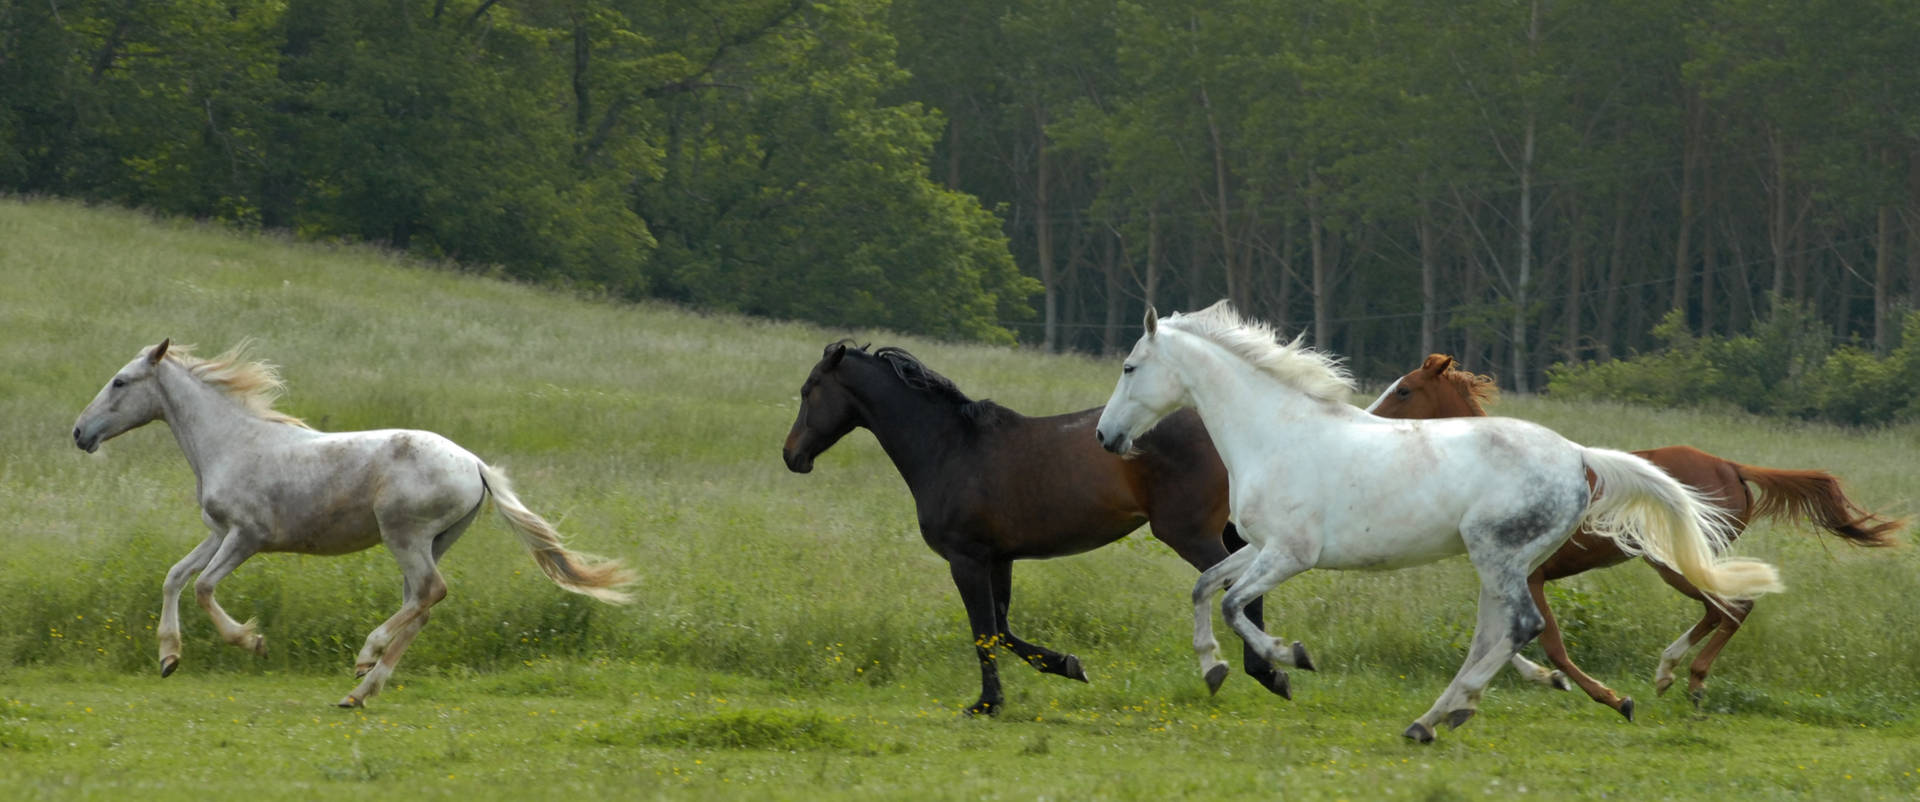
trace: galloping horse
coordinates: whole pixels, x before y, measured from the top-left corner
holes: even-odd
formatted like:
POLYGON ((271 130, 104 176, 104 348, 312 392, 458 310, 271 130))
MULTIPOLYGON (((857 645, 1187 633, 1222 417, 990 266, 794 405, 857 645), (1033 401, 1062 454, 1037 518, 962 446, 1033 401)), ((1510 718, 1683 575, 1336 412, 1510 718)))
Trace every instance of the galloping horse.
MULTIPOLYGON (((1634 452, 1714 501, 1732 524, 1726 535, 1731 542, 1755 518, 1804 519, 1856 546, 1889 547, 1904 522, 1885 519, 1858 508, 1844 493, 1837 478, 1822 471, 1780 469, 1743 465, 1684 445, 1634 452), (1749 482, 1762 491, 1758 497, 1748 489, 1749 482)), ((1582 529, 1528 577, 1528 590, 1546 619, 1540 643, 1560 671, 1550 672, 1516 653, 1511 663, 1524 676, 1565 689, 1565 676, 1570 676, 1590 697, 1632 719, 1635 703, 1583 672, 1570 658, 1544 595, 1543 583, 1624 562, 1633 558, 1611 541, 1582 529)), ((1451 355, 1432 354, 1422 366, 1395 380, 1368 409, 1376 415, 1390 418, 1423 419, 1487 416, 1480 402, 1495 397, 1494 380, 1457 368, 1451 355)), ((1690 666, 1689 696, 1697 707, 1704 696, 1704 683, 1716 657, 1750 614, 1754 602, 1741 599, 1712 599, 1666 565, 1651 563, 1662 579, 1679 592, 1703 603, 1703 618, 1663 651, 1655 675, 1656 692, 1663 695, 1675 680, 1674 668, 1696 644, 1712 635, 1690 666)))
POLYGON ((1415 422, 1380 419, 1346 403, 1354 383, 1333 358, 1300 344, 1279 345, 1268 325, 1246 322, 1223 302, 1200 312, 1158 320, 1152 309, 1094 432, 1109 451, 1125 454, 1160 421, 1182 407, 1194 407, 1205 423, 1229 472, 1232 518, 1250 545, 1203 573, 1193 590, 1195 645, 1205 677, 1225 674, 1207 605, 1213 594, 1231 582, 1221 606, 1226 619, 1243 640, 1277 663, 1290 661, 1279 641, 1241 615, 1242 608, 1286 579, 1310 568, 1385 570, 1466 553, 1482 581, 1477 626, 1465 663, 1441 696, 1403 734, 1429 743, 1440 720, 1457 727, 1473 715, 1486 682, 1545 625, 1527 591, 1526 577, 1580 525, 1678 569, 1696 584, 1723 598, 1746 598, 1780 589, 1774 569, 1761 561, 1717 557, 1725 536, 1708 501, 1633 454, 1579 446, 1534 423, 1501 417, 1415 422), (1587 470, 1598 476, 1598 496, 1588 489, 1587 470))
MULTIPOLYGON (((1079 659, 1017 638, 1008 627, 1012 560, 1072 555, 1112 543, 1150 520, 1153 534, 1199 570, 1214 566, 1243 544, 1226 522, 1227 473, 1197 415, 1178 416, 1141 444, 1138 458, 1124 460, 1101 451, 1085 435, 1100 409, 1034 419, 987 400, 975 401, 903 349, 885 346, 870 353, 845 341, 829 344, 801 387, 801 404, 782 451, 789 470, 808 474, 816 458, 856 427, 869 428, 893 462, 913 495, 923 538, 948 564, 967 612, 982 676, 981 696, 966 713, 995 715, 1004 703, 994 652, 1002 645, 1042 672, 1087 681, 1079 659)), ((1248 649, 1245 671, 1278 695, 1289 696, 1285 676, 1248 649)), ((1262 620, 1257 599, 1247 611, 1254 621, 1262 620)))
POLYGON ((242 624, 231 618, 214 599, 216 583, 255 553, 279 551, 321 555, 347 554, 384 542, 403 570, 402 609, 371 632, 355 662, 359 686, 337 704, 356 708, 381 690, 400 658, 447 590, 436 563, 474 520, 487 496, 530 550, 541 570, 561 588, 615 604, 629 601, 620 589, 634 579, 617 561, 598 561, 566 549, 552 525, 520 503, 499 471, 440 435, 409 429, 324 434, 271 407, 283 385, 272 366, 243 359, 244 344, 215 359, 199 359, 164 339, 119 370, 79 416, 72 434, 77 447, 92 454, 104 441, 155 420, 166 420, 195 473, 202 518, 212 533, 166 574, 158 635, 162 677, 171 675, 180 664, 179 594, 196 571, 195 594, 224 641, 264 656, 266 646, 253 621, 242 624))

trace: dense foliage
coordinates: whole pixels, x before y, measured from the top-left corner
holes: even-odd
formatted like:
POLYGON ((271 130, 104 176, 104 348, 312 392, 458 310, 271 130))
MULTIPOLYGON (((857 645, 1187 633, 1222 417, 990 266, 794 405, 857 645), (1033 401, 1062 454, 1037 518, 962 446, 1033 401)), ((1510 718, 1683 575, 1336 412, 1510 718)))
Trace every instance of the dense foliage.
POLYGON ((1012 340, 1000 322, 1028 316, 1032 282, 1018 273, 994 218, 973 199, 931 182, 924 165, 940 123, 934 113, 912 102, 882 102, 881 94, 904 79, 875 4, 745 0, 717 4, 661 3, 330 0, 34 3, 0 0, 0 189, 72 195, 297 231, 304 236, 380 242, 430 258, 499 265, 509 274, 634 297, 658 295, 705 307, 853 325, 879 325, 955 338, 1012 340))
POLYGON ((1899 345, 1883 357, 1854 344, 1835 343, 1831 331, 1803 307, 1786 305, 1746 334, 1697 336, 1688 332, 1678 311, 1672 312, 1653 333, 1664 341, 1661 349, 1613 361, 1557 365, 1550 373, 1550 389, 1557 394, 1667 405, 1736 407, 1752 413, 1794 416, 1850 424, 1881 424, 1920 418, 1920 311, 1907 314, 1899 345))
POLYGON ((1363 375, 1394 375, 1428 351, 1446 350, 1524 390, 1538 386, 1552 364, 1648 350, 1667 310, 1683 310, 1679 331, 1742 338, 1767 321, 1769 294, 1812 311, 1837 340, 1889 354, 1904 310, 1920 302, 1920 6, 1891 0, 1021 0, 721 0, 707 3, 574 0, 43 2, 0 0, 0 189, 114 200, 171 212, 385 243, 430 257, 499 265, 513 275, 751 313, 1004 341, 1013 330, 1050 348, 1117 349, 1147 303, 1189 309, 1224 296, 1350 357, 1363 375))

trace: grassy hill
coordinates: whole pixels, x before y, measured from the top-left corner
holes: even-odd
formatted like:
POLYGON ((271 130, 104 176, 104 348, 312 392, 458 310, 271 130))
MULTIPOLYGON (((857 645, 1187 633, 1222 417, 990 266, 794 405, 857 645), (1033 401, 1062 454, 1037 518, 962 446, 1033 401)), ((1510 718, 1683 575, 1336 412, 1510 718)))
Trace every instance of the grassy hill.
MULTIPOLYGON (((1291 705, 1237 677, 1210 700, 1194 674, 1186 603, 1193 572, 1144 532, 1092 555, 1017 566, 1012 620, 1023 637, 1080 655, 1095 683, 1087 687, 1008 666, 1009 714, 996 723, 952 719, 978 687, 963 614, 942 562, 921 544, 905 487, 868 434, 853 433, 806 476, 789 475, 777 456, 803 379, 825 343, 843 336, 907 347, 970 392, 1036 415, 1097 405, 1111 389, 1117 363, 604 302, 396 260, 368 249, 319 247, 59 202, 0 200, 0 516, 14 528, 0 561, 0 733, 0 779, 51 797, 158 787, 162 799, 215 787, 264 793, 204 754, 222 743, 255 743, 300 783, 268 794, 351 793, 364 781, 417 783, 441 795, 506 796, 537 781, 594 793, 895 797, 1255 795, 1477 795, 1523 783, 1536 790, 1688 796, 1687 778, 1769 796, 1816 790, 1897 797, 1920 788, 1915 712, 1920 709, 1920 561, 1912 548, 1869 554, 1793 531, 1757 525, 1739 547, 1781 565, 1790 593, 1765 600, 1717 665, 1704 719, 1680 697, 1654 701, 1649 679, 1657 653, 1700 613, 1639 565, 1577 578, 1552 592, 1577 660, 1643 705, 1633 726, 1581 698, 1498 679, 1480 718, 1423 752, 1396 737, 1457 670, 1474 615, 1475 583, 1463 560, 1390 574, 1309 573, 1283 585, 1270 600, 1270 629, 1310 645, 1321 671, 1296 677, 1291 705), (402 427, 436 430, 511 472, 526 503, 557 521, 579 549, 625 559, 643 574, 636 606, 604 607, 553 588, 490 514, 444 560, 451 592, 370 714, 342 714, 323 707, 351 687, 351 658, 367 631, 399 606, 399 574, 383 550, 339 558, 257 556, 220 586, 222 603, 239 618, 258 617, 273 652, 263 660, 219 644, 189 593, 182 606, 186 649, 180 675, 158 680, 152 635, 164 571, 203 537, 189 470, 163 425, 135 431, 85 456, 68 439, 74 417, 117 367, 163 336, 213 352, 248 337, 291 385, 280 407, 326 430, 402 427), (154 752, 141 761, 114 750, 128 739, 154 752), (1786 749, 1817 763, 1806 769, 1778 764, 1786 749), (192 736, 160 737, 184 720, 200 722, 192 736)), ((1836 470, 1869 509, 1911 513, 1916 426, 1865 432, 1693 412, 1513 398, 1495 411, 1542 421, 1581 442, 1629 449, 1685 442, 1747 463, 1836 470)))

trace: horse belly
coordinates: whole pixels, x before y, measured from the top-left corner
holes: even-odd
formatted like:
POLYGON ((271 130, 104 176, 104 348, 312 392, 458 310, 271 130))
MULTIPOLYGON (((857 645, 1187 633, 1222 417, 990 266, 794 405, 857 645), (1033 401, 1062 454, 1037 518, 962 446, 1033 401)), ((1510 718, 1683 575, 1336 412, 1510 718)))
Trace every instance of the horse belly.
POLYGON ((354 509, 334 508, 281 517, 276 523, 271 540, 263 550, 329 556, 351 553, 370 548, 381 542, 380 529, 371 509, 363 501, 354 509))
POLYGON ((1466 553, 1465 544, 1457 531, 1384 528, 1377 524, 1357 532, 1328 532, 1315 564, 1316 568, 1343 570, 1391 570, 1429 563, 1466 553))

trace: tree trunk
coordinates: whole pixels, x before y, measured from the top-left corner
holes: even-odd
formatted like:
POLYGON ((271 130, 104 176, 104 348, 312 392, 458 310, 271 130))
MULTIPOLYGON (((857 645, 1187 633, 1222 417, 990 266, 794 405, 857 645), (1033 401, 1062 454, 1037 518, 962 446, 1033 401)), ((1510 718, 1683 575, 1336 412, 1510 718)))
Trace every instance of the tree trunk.
POLYGON ((1202 87, 1199 94, 1202 106, 1206 113, 1206 119, 1212 148, 1215 179, 1216 215, 1227 297, 1236 304, 1241 293, 1238 284, 1234 260, 1234 249, 1231 235, 1228 190, 1228 180, 1223 141, 1206 89, 1202 87))
POLYGON ((1147 259, 1143 291, 1146 305, 1153 308, 1157 303, 1158 271, 1161 260, 1161 240, 1157 212, 1157 208, 1149 208, 1149 221, 1147 259))
POLYGON ((1105 282, 1105 317, 1103 331, 1102 354, 1114 355, 1120 344, 1120 322, 1123 308, 1119 264, 1113 235, 1109 232, 1101 232, 1102 250, 1101 256, 1105 282))
POLYGON ((1563 328, 1565 341, 1561 350, 1568 363, 1580 361, 1581 317, 1581 296, 1584 289, 1586 262, 1585 221, 1581 213, 1577 191, 1569 194, 1570 239, 1567 284, 1563 309, 1563 328))
POLYGON ((1420 216, 1417 222, 1420 252, 1421 285, 1422 301, 1419 357, 1423 358, 1427 355, 1436 352, 1436 337, 1438 306, 1434 225, 1429 202, 1424 196, 1420 204, 1420 216))
POLYGON ((1626 246, 1627 220, 1631 207, 1629 203, 1629 190, 1623 187, 1616 194, 1613 218, 1614 223, 1608 258, 1608 274, 1604 291, 1602 309, 1598 323, 1599 331, 1596 347, 1602 360, 1609 360, 1613 358, 1620 302, 1627 269, 1626 246))
POLYGON ((1322 223, 1319 211, 1317 186, 1309 170, 1309 176, 1306 195, 1306 205, 1308 213, 1313 326, 1315 347, 1325 349, 1330 348, 1331 333, 1329 271, 1326 262, 1322 223))
POLYGON ((1046 130, 1046 111, 1037 104, 1033 109, 1037 147, 1036 158, 1036 198, 1035 219, 1037 256, 1044 292, 1043 348, 1048 353, 1057 353, 1059 348, 1058 290, 1054 267, 1050 214, 1048 152, 1046 130))
POLYGON ((1893 323, 1891 306, 1892 262, 1891 258, 1892 238, 1892 207, 1883 203, 1878 207, 1874 273, 1873 304, 1874 345, 1877 354, 1884 356, 1890 351, 1893 335, 1893 323))
MULTIPOLYGON (((1516 391, 1524 393, 1531 389, 1528 360, 1527 313, 1529 286, 1531 281, 1533 224, 1531 188, 1535 141, 1536 113, 1530 101, 1526 105, 1523 138, 1519 160, 1520 182, 1520 200, 1516 232, 1517 260, 1510 331, 1512 382, 1516 391)), ((1541 0, 1531 3, 1528 36, 1530 60, 1538 55, 1541 19, 1541 0)))
POLYGON ((1678 237, 1674 252, 1671 309, 1679 309, 1685 316, 1689 305, 1689 286, 1691 282, 1691 235, 1694 222, 1693 196, 1700 148, 1698 126, 1696 121, 1698 104, 1689 92, 1683 103, 1685 107, 1682 171, 1682 184, 1679 199, 1678 237))
POLYGON ((1769 241, 1773 265, 1772 287, 1773 303, 1784 299, 1788 280, 1786 169, 1784 147, 1780 134, 1777 130, 1769 129, 1769 152, 1774 172, 1774 183, 1770 194, 1769 241))

